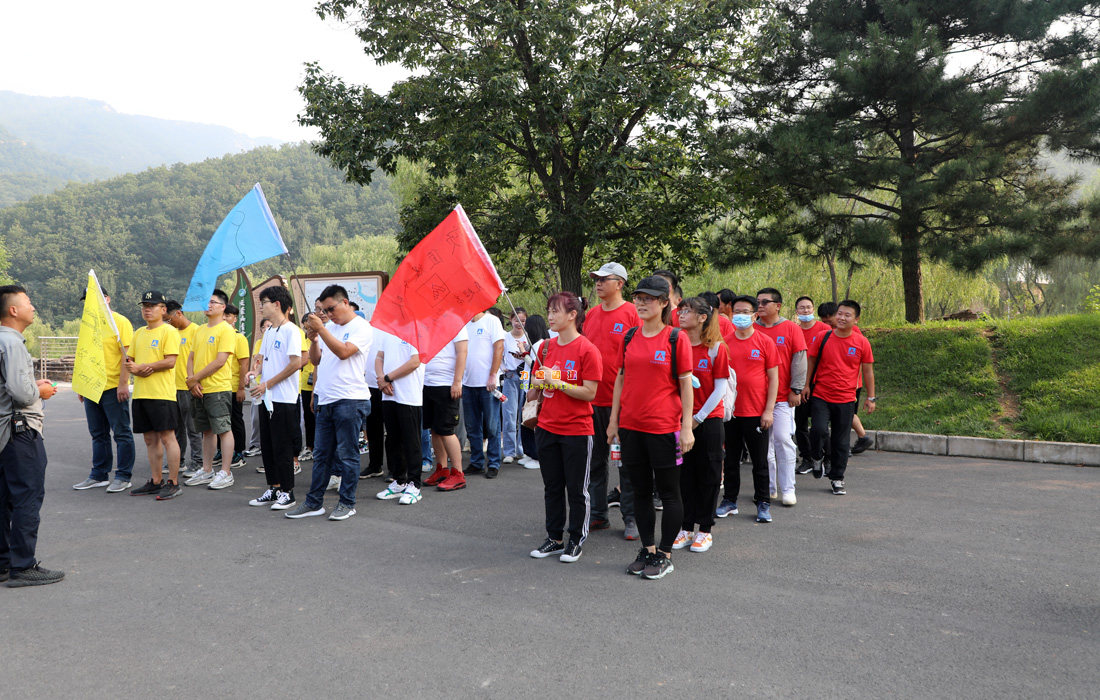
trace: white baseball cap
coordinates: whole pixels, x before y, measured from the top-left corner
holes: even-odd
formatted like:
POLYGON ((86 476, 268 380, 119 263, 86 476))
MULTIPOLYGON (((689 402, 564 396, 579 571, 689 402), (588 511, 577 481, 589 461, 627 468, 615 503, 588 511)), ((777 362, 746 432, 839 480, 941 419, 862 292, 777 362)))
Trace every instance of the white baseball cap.
POLYGON ((627 280, 627 272, 624 266, 616 262, 608 262, 602 266, 599 270, 589 273, 591 279, 613 275, 617 276, 624 280, 627 280))

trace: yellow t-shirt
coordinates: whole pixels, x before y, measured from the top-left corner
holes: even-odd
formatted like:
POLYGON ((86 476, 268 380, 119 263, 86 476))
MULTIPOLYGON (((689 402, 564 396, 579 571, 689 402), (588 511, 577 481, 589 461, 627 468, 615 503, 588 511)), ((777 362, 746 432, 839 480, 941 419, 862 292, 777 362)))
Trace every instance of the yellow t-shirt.
MULTIPOLYGON (((104 358, 107 375, 106 390, 117 388, 120 378, 122 359, 122 351, 115 339, 112 332, 108 329, 104 345, 104 358)), ((132 341, 134 332, 131 322, 125 317, 116 312, 111 312, 117 326, 122 345, 129 348, 132 341)))
MULTIPOLYGON (((262 338, 258 338, 253 342, 252 353, 252 357, 255 358, 259 354, 262 342, 262 338)), ((263 381, 262 374, 262 366, 261 368, 261 373, 256 374, 256 382, 259 383, 263 381)), ((250 367, 252 366, 250 362, 250 367)))
POLYGON ((235 340, 233 355, 228 361, 232 363, 231 372, 231 379, 232 391, 236 391, 240 385, 240 359, 250 360, 249 347, 246 336, 234 330, 235 340))
POLYGON ((300 382, 299 391, 313 391, 316 377, 315 376, 316 369, 312 362, 308 361, 309 350, 312 343, 306 335, 303 329, 299 328, 302 335, 302 349, 303 357, 307 358, 307 364, 300 370, 300 382))
POLYGON ((199 331, 200 326, 194 322, 181 331, 177 331, 180 337, 180 350, 177 358, 175 380, 175 387, 177 391, 187 391, 186 379, 187 375, 187 359, 193 349, 195 340, 199 331))
POLYGON ((232 376, 231 364, 233 360, 232 355, 236 346, 236 333, 230 325, 224 322, 220 322, 212 328, 207 323, 199 326, 192 351, 193 355, 193 368, 196 374, 216 359, 217 355, 222 352, 231 354, 225 364, 212 375, 201 381, 204 393, 235 391, 231 384, 232 376))
MULTIPOLYGON (((128 354, 138 365, 155 363, 172 355, 180 355, 180 336, 176 329, 166 322, 156 328, 140 327, 133 335, 128 354)), ((149 377, 134 376, 133 399, 148 399, 176 401, 175 386, 175 367, 155 372, 149 377)))

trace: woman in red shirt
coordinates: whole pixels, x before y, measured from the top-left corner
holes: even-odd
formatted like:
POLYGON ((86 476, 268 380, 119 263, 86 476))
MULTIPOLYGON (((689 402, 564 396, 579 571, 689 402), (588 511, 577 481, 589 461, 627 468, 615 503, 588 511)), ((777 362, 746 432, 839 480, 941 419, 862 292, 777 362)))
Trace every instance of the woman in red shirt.
POLYGON ((724 414, 723 399, 730 376, 729 350, 722 338, 716 310, 702 297, 694 297, 682 301, 679 306, 680 327, 687 334, 692 347, 693 373, 701 385, 693 391, 693 430, 697 445, 684 455, 680 481, 684 512, 681 529, 673 545, 673 549, 691 548, 693 552, 706 552, 713 544, 711 531, 714 524, 723 466, 724 414), (694 532, 698 523, 698 534, 694 532))
POLYGON ((672 571, 671 551, 683 519, 680 485, 681 453, 689 453, 694 443, 692 428, 693 392, 691 378, 692 354, 687 335, 676 328, 675 338, 669 325, 672 313, 668 281, 652 275, 642 280, 632 294, 642 325, 624 337, 623 361, 615 384, 607 437, 609 442, 620 440, 623 464, 634 488, 636 521, 643 545, 635 561, 628 566, 627 572, 657 580, 672 571), (660 546, 655 543, 656 512, 651 497, 655 488, 664 505, 660 546))
POLYGON ((591 504, 588 493, 594 439, 591 402, 595 397, 602 372, 602 357, 592 342, 580 334, 584 312, 581 300, 572 292, 560 292, 549 298, 547 318, 551 330, 558 334, 536 352, 532 369, 532 380, 528 398, 533 400, 538 390, 543 392, 535 436, 544 486, 547 539, 541 546, 530 553, 532 557, 543 558, 558 555, 561 562, 575 562, 580 558, 583 544, 588 535, 591 504), (563 541, 568 501, 569 544, 563 541))

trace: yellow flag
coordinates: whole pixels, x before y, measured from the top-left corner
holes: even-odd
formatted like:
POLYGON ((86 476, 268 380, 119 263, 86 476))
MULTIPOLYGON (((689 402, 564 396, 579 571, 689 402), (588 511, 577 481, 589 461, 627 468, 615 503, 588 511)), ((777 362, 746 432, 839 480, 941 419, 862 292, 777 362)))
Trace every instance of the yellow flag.
POLYGON ((107 311, 105 301, 102 297, 100 286, 94 272, 90 270, 75 359, 72 384, 74 391, 86 399, 98 403, 107 384, 107 372, 104 359, 104 342, 112 342, 111 331, 113 319, 107 311))

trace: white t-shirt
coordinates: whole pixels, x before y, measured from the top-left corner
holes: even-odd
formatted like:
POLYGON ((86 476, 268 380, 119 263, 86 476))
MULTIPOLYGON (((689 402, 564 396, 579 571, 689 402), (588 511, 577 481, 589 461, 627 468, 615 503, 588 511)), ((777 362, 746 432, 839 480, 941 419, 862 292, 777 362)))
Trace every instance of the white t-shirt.
MULTIPOLYGON (((262 372, 264 377, 271 378, 283 371, 292 360, 297 365, 302 354, 302 337, 299 327, 288 321, 277 328, 272 326, 265 333, 261 341, 260 353, 263 358, 262 372)), ((272 402, 290 404, 296 403, 299 392, 300 371, 296 370, 278 384, 268 386, 272 402)))
POLYGON ((386 338, 390 335, 381 329, 375 328, 371 347, 368 356, 365 374, 365 379, 369 388, 377 389, 379 385, 377 376, 375 370, 375 362, 378 352, 382 347, 386 338))
POLYGON ((338 341, 350 343, 359 350, 346 360, 342 360, 329 349, 323 339, 319 337, 315 342, 319 344, 321 355, 314 392, 317 405, 324 405, 345 399, 369 400, 370 396, 365 376, 367 359, 371 347, 373 330, 370 323, 355 315, 349 323, 342 325, 333 323, 327 327, 338 341))
MULTIPOLYGON (((402 377, 395 379, 393 383, 394 395, 390 396, 383 393, 382 401, 394 401, 403 405, 418 406, 423 406, 423 392, 425 367, 422 363, 416 370, 402 377)), ((409 361, 413 355, 418 355, 418 350, 408 342, 387 333, 379 350, 383 353, 383 374, 387 374, 409 361)))
POLYGON ((483 387, 487 385, 494 352, 494 342, 503 341, 506 335, 500 322, 493 314, 485 313, 479 320, 467 322, 466 328, 468 335, 468 346, 467 361, 463 378, 462 385, 476 387, 483 387))
POLYGON ((454 379, 454 373, 457 356, 456 343, 462 341, 468 341, 468 333, 465 324, 456 336, 448 343, 427 363, 424 381, 425 386, 451 386, 454 379))
POLYGON ((502 368, 509 371, 518 369, 523 363, 524 359, 518 359, 511 355, 512 352, 519 352, 521 341, 526 347, 527 340, 526 336, 522 335, 517 338, 508 331, 505 336, 504 352, 502 362, 502 368))

